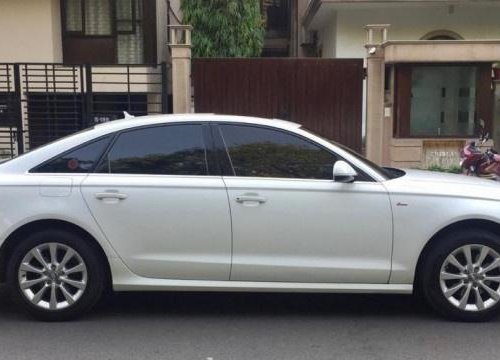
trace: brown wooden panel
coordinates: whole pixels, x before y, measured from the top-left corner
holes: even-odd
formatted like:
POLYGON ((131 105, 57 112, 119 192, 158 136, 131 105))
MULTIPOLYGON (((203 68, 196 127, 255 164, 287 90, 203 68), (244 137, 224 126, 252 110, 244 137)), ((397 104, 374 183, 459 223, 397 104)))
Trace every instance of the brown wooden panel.
POLYGON ((63 61, 67 64, 80 64, 84 63, 93 64, 112 64, 116 63, 116 43, 113 37, 65 37, 63 40, 63 61))
POLYGON ((411 91, 412 73, 410 65, 402 64, 396 66, 395 71, 395 88, 394 125, 394 137, 409 137, 410 135, 411 102, 411 91))
POLYGON ((362 93, 363 83, 363 61, 359 59, 260 59, 194 59, 193 64, 193 79, 196 112, 211 112, 225 114, 256 116, 268 118, 280 118, 300 123, 305 127, 325 137, 342 143, 357 151, 361 151, 362 93))
POLYGON ((143 23, 143 27, 144 35, 143 33, 144 49, 144 64, 157 64, 157 27, 156 14, 157 16, 156 7, 156 0, 143 0, 143 14, 144 18, 143 23))
POLYGON ((485 130, 491 134, 493 130, 494 97, 494 93, 492 87, 492 64, 490 63, 479 65, 478 83, 476 100, 477 114, 477 122, 481 119, 485 121, 485 130))

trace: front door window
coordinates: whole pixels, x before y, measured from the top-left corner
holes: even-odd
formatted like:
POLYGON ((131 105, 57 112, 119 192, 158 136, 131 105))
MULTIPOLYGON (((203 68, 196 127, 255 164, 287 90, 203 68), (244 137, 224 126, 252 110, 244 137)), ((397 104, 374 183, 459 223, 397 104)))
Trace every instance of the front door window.
POLYGON ((476 110, 476 86, 478 74, 476 66, 417 66, 412 69, 411 109, 410 130, 412 136, 474 136, 476 110))
POLYGON ((491 64, 470 64, 450 63, 448 64, 396 64, 395 69, 395 136, 402 138, 410 137, 417 138, 469 138, 477 136, 480 120, 484 121, 487 133, 491 131, 493 112, 493 106, 491 64))

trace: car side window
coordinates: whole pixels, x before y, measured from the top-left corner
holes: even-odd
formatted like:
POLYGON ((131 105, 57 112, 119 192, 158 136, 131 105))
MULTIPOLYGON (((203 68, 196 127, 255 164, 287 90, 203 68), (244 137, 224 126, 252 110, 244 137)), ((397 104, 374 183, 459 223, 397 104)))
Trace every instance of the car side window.
POLYGON ((109 135, 98 140, 85 144, 67 152, 43 164, 42 164, 31 170, 32 173, 87 173, 92 170, 95 164, 105 150, 111 138, 109 135))
POLYGON ((320 179, 332 180, 332 174, 333 166, 337 159, 335 155, 317 145, 302 138, 282 131, 259 127, 240 125, 219 125, 220 130, 233 168, 235 176, 253 177, 320 179))
POLYGON ((172 175, 207 175, 207 158, 203 135, 202 126, 197 124, 191 125, 169 125, 143 128, 127 131, 119 135, 109 151, 103 158, 96 171, 100 173, 127 174, 172 175))

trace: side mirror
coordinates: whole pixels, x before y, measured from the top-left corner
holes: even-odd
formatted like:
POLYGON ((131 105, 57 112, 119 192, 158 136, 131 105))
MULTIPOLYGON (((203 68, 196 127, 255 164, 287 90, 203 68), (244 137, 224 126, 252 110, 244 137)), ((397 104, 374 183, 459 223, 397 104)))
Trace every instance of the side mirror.
POLYGON ((336 161, 333 167, 333 179, 335 182, 348 183, 353 182, 358 174, 350 164, 342 160, 337 160, 339 161, 336 161))

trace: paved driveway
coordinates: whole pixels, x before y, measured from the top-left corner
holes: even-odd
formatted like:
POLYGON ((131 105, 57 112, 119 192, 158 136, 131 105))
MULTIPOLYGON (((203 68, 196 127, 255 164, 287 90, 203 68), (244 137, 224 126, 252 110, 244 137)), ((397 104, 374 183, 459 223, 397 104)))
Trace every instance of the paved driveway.
POLYGON ((39 323, 30 320, 13 308, 4 289, 0 289, 0 359, 169 359, 214 359, 382 359, 436 359, 498 359, 500 351, 500 319, 485 324, 471 324, 447 322, 436 317, 409 296, 271 294, 173 294, 165 293, 119 294, 111 296, 93 312, 79 321, 67 323, 39 323))

